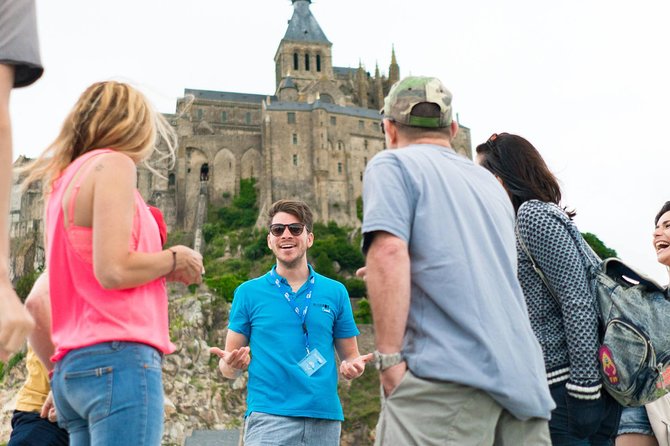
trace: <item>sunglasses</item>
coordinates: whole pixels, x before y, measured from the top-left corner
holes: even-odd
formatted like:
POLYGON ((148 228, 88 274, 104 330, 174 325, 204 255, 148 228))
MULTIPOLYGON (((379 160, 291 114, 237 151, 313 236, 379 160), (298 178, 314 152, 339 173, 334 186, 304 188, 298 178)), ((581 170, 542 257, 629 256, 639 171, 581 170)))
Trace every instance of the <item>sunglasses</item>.
POLYGON ((271 234, 276 237, 281 237, 284 233, 286 228, 288 228, 291 235, 295 236, 299 236, 304 231, 305 225, 301 223, 294 223, 286 225, 287 224, 282 224, 276 223, 278 224, 271 224, 269 228, 271 234))

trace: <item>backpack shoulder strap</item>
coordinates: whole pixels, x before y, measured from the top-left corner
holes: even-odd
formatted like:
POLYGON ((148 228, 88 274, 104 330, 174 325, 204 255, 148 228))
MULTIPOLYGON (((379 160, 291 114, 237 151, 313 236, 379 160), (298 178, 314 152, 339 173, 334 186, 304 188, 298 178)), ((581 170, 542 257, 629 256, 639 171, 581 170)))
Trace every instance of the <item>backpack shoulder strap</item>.
POLYGON ((529 259, 535 272, 540 278, 545 285, 547 289, 552 297, 560 307, 560 303, 553 289, 550 285, 546 277, 540 268, 535 261, 523 239, 521 235, 517 223, 515 226, 515 230, 517 238, 522 249, 525 253, 529 259))

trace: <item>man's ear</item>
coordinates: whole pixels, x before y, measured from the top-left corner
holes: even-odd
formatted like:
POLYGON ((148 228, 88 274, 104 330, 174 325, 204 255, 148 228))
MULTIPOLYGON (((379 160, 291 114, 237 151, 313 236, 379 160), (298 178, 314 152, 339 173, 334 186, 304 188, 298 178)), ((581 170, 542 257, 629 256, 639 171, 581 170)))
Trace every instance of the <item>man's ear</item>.
POLYGON ((398 129, 394 122, 388 119, 384 119, 384 123, 383 123, 386 136, 387 148, 393 148, 397 147, 398 141, 398 129))
POLYGON ((453 119, 450 125, 451 135, 451 139, 453 140, 457 134, 459 129, 458 123, 455 121, 453 119))

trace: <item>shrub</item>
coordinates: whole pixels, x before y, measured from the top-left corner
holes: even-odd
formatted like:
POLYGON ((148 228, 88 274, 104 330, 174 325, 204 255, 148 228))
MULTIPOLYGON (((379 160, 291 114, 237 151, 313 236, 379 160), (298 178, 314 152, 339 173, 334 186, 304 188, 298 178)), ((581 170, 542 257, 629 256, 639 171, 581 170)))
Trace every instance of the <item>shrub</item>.
POLYGON ((364 281, 360 279, 356 278, 345 279, 344 283, 345 287, 346 287, 350 297, 366 297, 366 286, 364 281))
POLYGON ((604 259, 610 257, 617 257, 617 253, 615 250, 608 247, 594 234, 586 232, 588 233, 582 233, 584 238, 592 249, 593 249, 600 258, 604 259))
POLYGON ((372 315, 371 308, 369 302, 365 297, 358 302, 358 306, 354 312, 354 317, 357 324, 372 324, 372 315))

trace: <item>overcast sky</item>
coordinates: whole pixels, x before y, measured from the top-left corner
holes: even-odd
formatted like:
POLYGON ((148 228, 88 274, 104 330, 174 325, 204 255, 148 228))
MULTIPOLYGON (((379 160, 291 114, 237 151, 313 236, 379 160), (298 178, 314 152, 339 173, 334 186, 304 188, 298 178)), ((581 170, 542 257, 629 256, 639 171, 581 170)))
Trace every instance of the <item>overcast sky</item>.
MULTIPOLYGON (((509 131, 526 137, 539 149, 563 186, 565 204, 578 210, 577 223, 581 230, 595 233, 622 258, 664 284, 669 280, 664 268, 657 264, 651 242, 654 215, 670 195, 667 184, 670 65, 668 61, 670 36, 668 0, 643 0, 633 3, 620 0, 601 0, 552 2, 532 0, 481 1, 415 0, 315 0, 310 8, 332 45, 333 66, 357 67, 360 61, 372 73, 376 63, 387 74, 393 44, 402 75, 437 75, 454 94, 454 105, 462 124, 470 128, 475 146, 494 132, 509 131)), ((162 112, 174 112, 176 99, 188 88, 274 95, 274 55, 293 10, 290 0, 114 0, 37 0, 39 30, 45 74, 34 86, 12 92, 15 155, 35 156, 55 138, 63 119, 82 91, 94 81, 109 79, 129 81, 145 92, 162 112)))

